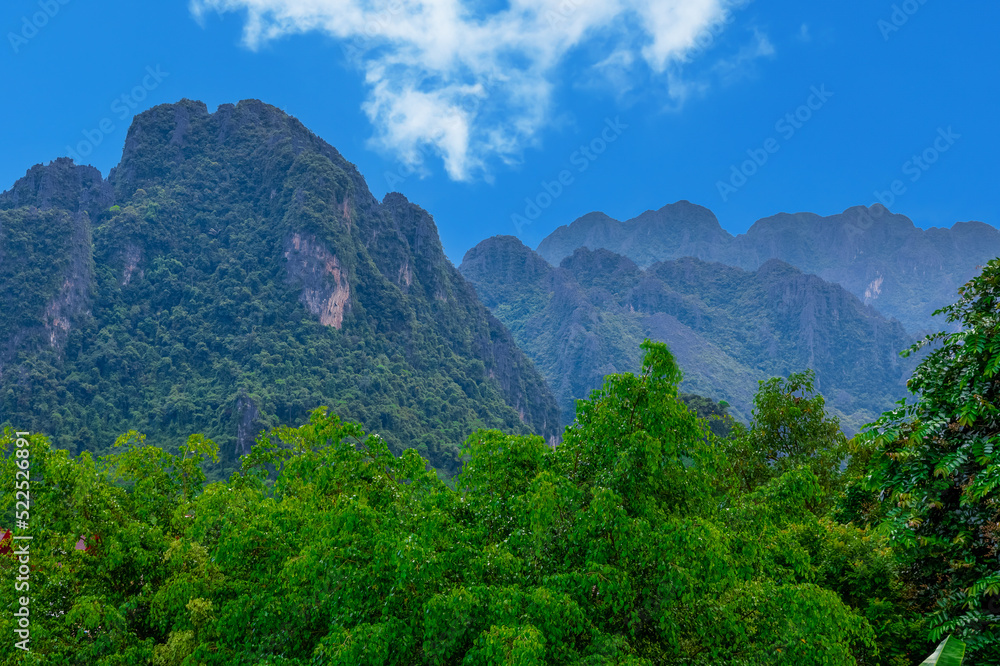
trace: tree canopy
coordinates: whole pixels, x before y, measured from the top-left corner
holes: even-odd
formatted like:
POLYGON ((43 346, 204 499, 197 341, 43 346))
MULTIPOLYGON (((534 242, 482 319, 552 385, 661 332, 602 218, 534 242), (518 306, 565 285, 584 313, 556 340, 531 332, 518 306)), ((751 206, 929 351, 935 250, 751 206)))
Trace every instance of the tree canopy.
MULTIPOLYGON (((300 428, 279 427, 261 436, 239 474, 202 487, 198 465, 216 452, 211 442, 195 435, 174 454, 146 444, 137 432, 120 437, 118 451, 95 460, 87 452, 73 459, 38 435, 32 436, 33 492, 32 652, 23 663, 182 664, 582 664, 741 663, 851 664, 908 649, 913 632, 894 604, 901 599, 890 552, 868 529, 833 523, 820 509, 832 492, 810 464, 791 464, 748 487, 707 425, 678 399, 679 368, 664 344, 646 343, 642 375, 614 375, 580 407, 580 417, 556 449, 539 437, 480 430, 465 443, 465 462, 454 491, 442 483, 413 449, 395 457, 382 439, 319 408, 300 428), (81 535, 92 549, 75 550, 81 535)), ((14 474, 10 438, 4 440, 6 480, 14 474)), ((13 588, 2 590, 4 607, 15 605, 13 588)), ((0 557, 8 573, 16 563, 0 557)))
POLYGON ((937 639, 951 632, 966 641, 975 664, 1000 664, 1000 457, 1000 390, 997 379, 1000 368, 1000 321, 997 302, 1000 297, 1000 259, 989 262, 980 275, 960 289, 961 300, 937 312, 961 327, 957 333, 934 333, 912 347, 909 353, 933 346, 907 384, 918 399, 886 414, 860 439, 872 461, 863 488, 880 501, 867 503, 864 515, 870 522, 880 521, 892 536, 924 603, 933 609, 931 637, 937 639))
MULTIPOLYGON (((277 426, 262 434, 236 474, 208 484, 201 468, 219 452, 212 441, 196 434, 171 451, 147 444, 142 434, 130 430, 106 456, 71 455, 35 433, 22 446, 11 430, 0 440, 2 482, 11 488, 26 456, 31 462, 30 652, 8 651, 6 663, 128 665, 295 664, 650 664, 887 664, 948 663, 997 664, 997 568, 996 369, 1000 366, 995 304, 1000 260, 964 288, 961 301, 945 312, 963 325, 961 333, 930 337, 942 344, 925 357, 910 383, 918 401, 886 414, 862 436, 847 442, 806 372, 760 383, 751 422, 718 437, 677 392, 683 374, 665 344, 646 341, 641 374, 615 374, 577 406, 578 417, 555 448, 540 437, 480 429, 464 442, 461 473, 447 486, 413 448, 396 455, 382 438, 320 407, 300 427, 277 426)), ((11 635, 21 594, 11 585, 0 587, 0 631, 11 635)), ((12 581, 21 564, 7 552, 0 567, 12 581)), ((14 497, 0 498, 0 514, 12 525, 14 497)))

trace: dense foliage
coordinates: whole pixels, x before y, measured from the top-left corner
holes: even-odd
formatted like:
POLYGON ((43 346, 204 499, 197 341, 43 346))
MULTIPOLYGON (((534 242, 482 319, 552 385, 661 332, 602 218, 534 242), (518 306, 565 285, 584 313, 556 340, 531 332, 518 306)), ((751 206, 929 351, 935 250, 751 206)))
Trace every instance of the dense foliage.
POLYGON ((860 512, 870 521, 882 521, 900 547, 912 579, 919 587, 922 601, 932 612, 932 638, 952 633, 966 641, 973 664, 988 666, 1000 665, 1000 387, 997 380, 1000 369, 1000 309, 1000 259, 995 259, 960 291, 960 301, 942 310, 949 322, 961 325, 959 333, 930 335, 910 351, 934 344, 934 350, 923 360, 908 384, 919 400, 884 415, 864 437, 860 447, 873 458, 869 475, 858 488, 860 498, 867 491, 870 499, 860 512))
MULTIPOLYGON (((808 389, 808 377, 762 385, 754 422, 722 442, 678 398, 679 367, 663 344, 646 342, 642 375, 615 374, 579 408, 579 417, 556 449, 539 438, 482 430, 468 439, 456 491, 444 486, 412 449, 393 456, 383 440, 320 409, 301 428, 277 428, 259 439, 239 474, 203 487, 198 464, 217 450, 210 441, 195 435, 175 455, 149 445, 134 431, 118 439, 119 452, 95 460, 88 452, 74 458, 32 435, 32 652, 17 663, 162 664, 843 664, 912 664, 932 650, 887 536, 833 519, 828 508, 839 496, 841 434, 808 389), (781 444, 789 428, 807 444, 781 444), (756 453, 746 450, 748 441, 773 443, 756 453), (82 534, 89 549, 74 549, 82 534)), ((3 480, 13 483, 16 450, 8 432, 3 480)), ((15 608, 15 591, 5 585, 0 606, 15 608)), ((0 618, 0 632, 10 633, 11 612, 0 618)), ((0 556, 6 576, 17 564, 0 556)))

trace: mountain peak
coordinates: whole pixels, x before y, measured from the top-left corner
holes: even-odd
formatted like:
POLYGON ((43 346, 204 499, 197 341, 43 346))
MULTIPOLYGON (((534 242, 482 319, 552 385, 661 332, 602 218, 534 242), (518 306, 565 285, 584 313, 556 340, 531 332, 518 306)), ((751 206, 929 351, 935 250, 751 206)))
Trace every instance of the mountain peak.
MULTIPOLYGON (((205 103, 197 100, 183 99, 175 103, 158 105, 135 116, 127 134, 121 161, 108 176, 119 198, 130 196, 135 191, 173 178, 223 180, 236 171, 250 176, 252 187, 267 201, 279 194, 274 188, 275 181, 289 169, 303 152, 317 153, 327 158, 337 168, 343 171, 356 196, 356 205, 371 213, 378 201, 371 195, 363 178, 354 165, 346 160, 335 148, 314 134, 299 121, 279 108, 256 99, 245 99, 236 104, 222 104, 211 114, 205 103), (208 154, 217 154, 215 172, 191 174, 189 164, 208 154)), ((302 164, 298 168, 307 169, 310 165, 302 164)))
POLYGON ((594 211, 586 214, 576 219, 569 225, 564 225, 559 229, 566 229, 572 227, 576 227, 583 230, 602 226, 606 225, 619 223, 619 221, 609 216, 605 213, 600 211, 594 211))
POLYGON ((28 206, 40 209, 60 208, 72 212, 86 211, 92 215, 110 206, 113 202, 113 194, 110 187, 96 168, 85 165, 76 165, 71 158, 61 157, 46 165, 38 164, 34 166, 8 190, 0 194, 0 209, 28 206))
POLYGON ((622 223, 602 213, 592 213, 581 217, 569 225, 558 228, 538 245, 537 252, 553 265, 558 265, 562 259, 571 255, 578 247, 603 248, 631 258, 640 266, 646 266, 664 258, 677 258, 683 256, 699 256, 714 244, 726 242, 732 238, 720 225, 717 218, 709 209, 685 200, 663 206, 657 210, 648 210, 636 217, 622 223))
MULTIPOLYGON (((496 275, 495 285, 503 291, 520 285, 533 283, 553 269, 537 254, 515 237, 508 235, 499 235, 484 240, 469 250, 465 255, 459 270, 464 275, 496 275)), ((499 293, 480 293, 480 297, 489 308, 490 302, 500 297, 499 293)))
POLYGON ((229 467, 250 450, 257 432, 269 426, 300 421, 321 404, 381 435, 394 450, 418 445, 440 471, 452 475, 460 463, 457 445, 478 426, 555 437, 558 433, 558 408, 542 378, 443 253, 432 215, 397 193, 376 201, 356 168, 331 146, 281 110, 256 99, 221 105, 212 114, 203 102, 187 99, 154 107, 134 117, 120 163, 104 181, 98 171, 63 159, 33 168, 0 198, 4 232, 0 237, 0 305, 12 323, 0 338, 0 411, 34 431, 48 432, 55 440, 100 453, 115 434, 132 428, 156 433, 155 444, 175 442, 183 433, 201 431, 218 442, 229 467), (427 398, 436 408, 428 412, 415 397, 427 398), (92 344, 95 335, 114 344, 92 344))
POLYGON ((382 204, 385 205, 406 205, 411 203, 406 196, 398 192, 389 192, 383 197, 382 204))
POLYGON ((628 257, 643 269, 657 262, 676 260, 689 256, 754 271, 776 258, 802 271, 840 285, 888 317, 899 319, 911 333, 938 329, 942 323, 932 317, 932 312, 953 301, 958 288, 977 272, 977 267, 1000 254, 1000 231, 981 222, 957 223, 950 229, 921 229, 907 216, 891 212, 881 204, 850 207, 838 214, 823 217, 811 212, 781 213, 757 220, 745 233, 734 237, 721 228, 710 210, 683 200, 654 211, 648 211, 622 224, 600 214, 584 216, 569 226, 560 227, 538 245, 538 252, 554 265, 581 247, 593 249, 603 248, 628 257))
POLYGON ((602 248, 594 250, 584 247, 576 249, 573 254, 561 260, 560 267, 578 275, 598 273, 602 275, 637 274, 639 270, 637 266, 631 259, 602 248))
POLYGON ((770 258, 762 264, 757 270, 757 275, 763 278, 766 278, 779 275, 784 276, 803 273, 802 271, 794 266, 783 260, 776 258, 770 258))
POLYGON ((487 307, 491 308, 508 299, 514 294, 535 290, 555 269, 533 250, 523 244, 518 238, 508 235, 498 235, 484 240, 467 251, 458 269, 461 274, 474 285, 480 299, 487 307))
POLYGON ((650 215, 670 216, 676 219, 692 222, 719 225, 716 215, 708 208, 683 199, 674 203, 665 205, 655 211, 648 210, 628 222, 635 225, 650 215))

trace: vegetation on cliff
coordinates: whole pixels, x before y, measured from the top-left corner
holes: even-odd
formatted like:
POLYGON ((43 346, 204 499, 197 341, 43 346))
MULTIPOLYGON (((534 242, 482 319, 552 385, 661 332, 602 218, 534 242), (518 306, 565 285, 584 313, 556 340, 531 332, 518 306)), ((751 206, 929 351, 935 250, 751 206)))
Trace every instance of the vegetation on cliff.
POLYGON ((134 429, 149 432, 150 442, 165 445, 198 430, 220 444, 221 461, 210 470, 211 479, 229 476, 262 429, 302 421, 318 403, 382 436, 394 452, 413 446, 447 477, 459 469, 458 443, 479 427, 497 427, 513 433, 538 433, 553 441, 559 429, 556 405, 541 376, 444 255, 432 217, 397 194, 376 202, 352 164, 290 117, 258 101, 223 106, 213 115, 201 103, 186 101, 154 108, 135 118, 121 163, 104 182, 96 170, 63 160, 33 170, 0 198, 0 420, 23 430, 49 433, 54 444, 73 452, 105 453, 119 432, 134 429))
MULTIPOLYGON (((679 367, 665 345, 646 341, 641 375, 613 374, 580 407, 558 448, 540 438, 482 429, 468 438, 455 490, 445 486, 411 448, 396 457, 381 438, 318 408, 305 426, 273 429, 228 480, 207 484, 199 466, 218 451, 213 442, 195 434, 172 455, 130 431, 115 443, 124 450, 101 458, 54 449, 41 434, 19 439, 9 430, 1 441, 3 483, 12 488, 17 471, 31 468, 31 653, 22 663, 165 664, 824 664, 914 665, 948 634, 929 663, 960 662, 963 651, 976 666, 1000 664, 997 580, 1000 467, 996 459, 1000 339, 995 314, 1000 288, 1000 259, 963 290, 963 300, 947 312, 963 329, 922 361, 909 384, 918 401, 885 416, 862 436, 847 442, 806 372, 761 384, 750 423, 719 439, 678 397, 679 367)), ((0 606, 13 609, 20 602, 12 585, 2 588, 0 606)), ((0 557, 0 568, 12 578, 19 564, 14 557, 0 557)), ((0 510, 11 520, 13 497, 5 494, 0 510)), ((0 628, 11 635, 14 615, 5 613, 0 628)))
MULTIPOLYGON (((902 401, 850 439, 838 414, 877 416, 891 396, 905 333, 840 288, 774 260, 750 272, 694 259, 661 262, 645 268, 606 250, 576 249, 557 269, 511 239, 492 239, 463 265, 497 320, 443 254, 431 216, 398 194, 376 202, 351 164, 287 115, 253 100, 209 114, 203 104, 186 101, 142 113, 130 130, 121 165, 108 177, 64 160, 33 169, 0 199, 0 422, 0 485, 0 571, 11 584, 0 587, 0 632, 28 642, 3 652, 2 663, 132 666, 379 664, 864 665, 911 666, 939 647, 928 662, 1000 666, 1000 398, 999 259, 991 261, 944 312, 951 330, 912 346, 911 405, 902 401), (733 404, 681 392, 684 365, 714 386, 739 385, 733 404), (567 426, 560 435, 557 403, 514 339, 523 340, 558 390, 567 426), (748 389, 750 367, 767 378, 748 389)), ((707 240, 693 233, 681 241, 694 248, 707 240)))
POLYGON ((817 389, 827 398, 827 409, 837 416, 850 435, 906 395, 904 380, 914 363, 899 359, 898 352, 913 341, 898 322, 888 321, 842 288, 774 259, 753 272, 690 258, 661 262, 641 271, 630 259, 605 250, 579 248, 555 268, 513 237, 497 237, 481 242, 467 253, 459 270, 474 284, 482 300, 508 328, 547 379, 557 397, 565 424, 573 420, 576 401, 600 386, 605 374, 640 370, 639 345, 644 338, 667 341, 685 372, 683 390, 728 402, 730 415, 745 422, 750 418, 757 382, 807 369, 814 370, 817 389))
POLYGON ((935 310, 952 302, 956 289, 979 272, 983 264, 1000 254, 1000 230, 981 222, 958 222, 950 228, 920 229, 905 215, 894 214, 881 205, 851 207, 840 214, 825 217, 811 213, 779 214, 756 221, 745 233, 734 237, 724 230, 711 210, 683 200, 620 222, 600 213, 591 213, 557 229, 539 244, 536 251, 554 266, 579 248, 606 249, 629 258, 645 269, 655 263, 689 257, 754 271, 771 259, 779 259, 803 271, 839 285, 887 317, 899 320, 911 335, 940 330, 943 324, 932 316, 935 310))

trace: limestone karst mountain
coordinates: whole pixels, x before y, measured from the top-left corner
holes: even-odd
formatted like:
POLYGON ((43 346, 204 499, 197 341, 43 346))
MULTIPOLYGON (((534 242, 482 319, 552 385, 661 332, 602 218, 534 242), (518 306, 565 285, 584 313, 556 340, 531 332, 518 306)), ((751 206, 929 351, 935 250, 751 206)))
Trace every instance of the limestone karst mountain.
POLYGON ((692 258, 654 263, 643 270, 630 259, 609 251, 579 248, 556 268, 512 236, 489 238, 468 252, 459 270, 475 285, 482 301, 505 323, 548 380, 560 403, 564 423, 573 420, 576 399, 586 398, 607 373, 639 371, 639 343, 646 337, 667 342, 685 374, 683 389, 730 403, 733 416, 747 420, 758 381, 811 368, 816 372, 817 386, 849 432, 853 432, 906 394, 905 383, 913 364, 897 354, 912 342, 900 323, 888 320, 841 287, 772 258, 753 272, 692 258))
POLYGON ((555 266, 579 247, 608 250, 629 257, 641 267, 689 256, 754 271, 771 259, 779 259, 827 281, 838 284, 889 318, 897 318, 912 335, 945 329, 946 323, 931 316, 935 310, 955 301, 957 289, 979 272, 979 268, 1000 253, 1000 231, 982 222, 958 222, 950 228, 919 229, 904 215, 892 214, 881 205, 852 207, 840 214, 824 217, 810 213, 780 214, 757 221, 745 233, 734 237, 722 228, 712 211, 686 201, 681 201, 621 223, 601 213, 591 213, 557 229, 539 244, 537 252, 555 266))
POLYGON ((443 253, 432 216, 395 193, 377 202, 354 166, 298 122, 272 106, 252 100, 223 105, 213 114, 200 102, 185 100, 137 115, 129 131, 120 164, 108 176, 65 159, 34 167, 0 198, 0 422, 48 434, 60 446, 72 450, 105 451, 123 431, 133 428, 149 434, 151 443, 175 447, 194 431, 217 440, 225 456, 219 473, 233 467, 261 429, 281 423, 296 424, 321 405, 382 435, 393 448, 416 447, 447 475, 458 467, 457 448, 477 426, 558 437, 557 406, 543 379, 443 253))

